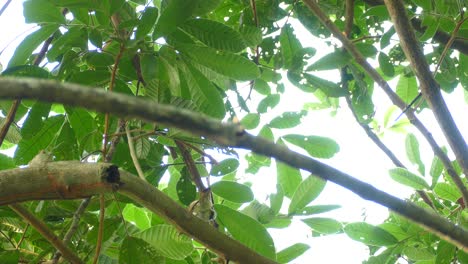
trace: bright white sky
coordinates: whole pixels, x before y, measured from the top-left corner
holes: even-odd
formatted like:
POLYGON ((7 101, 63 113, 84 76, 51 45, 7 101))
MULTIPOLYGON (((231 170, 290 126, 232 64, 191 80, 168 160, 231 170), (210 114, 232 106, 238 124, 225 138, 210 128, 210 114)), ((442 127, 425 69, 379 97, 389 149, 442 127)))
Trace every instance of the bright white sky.
MULTIPOLYGON (((335 140, 340 146, 340 152, 333 158, 324 162, 337 168, 394 195, 404 198, 411 194, 412 190, 392 181, 388 175, 387 171, 394 167, 388 158, 376 147, 359 126, 351 115, 344 100, 341 100, 341 107, 334 118, 330 118, 330 112, 326 110, 320 111, 311 111, 300 126, 287 131, 287 133, 326 136, 335 140)), ((300 258, 296 259, 293 263, 360 263, 367 258, 368 254, 366 246, 352 240, 345 235, 331 235, 319 238, 312 238, 310 230, 306 225, 298 221, 291 227, 283 230, 275 229, 269 229, 279 250, 298 242, 308 243, 312 248, 300 258)), ((381 206, 363 200, 349 191, 328 182, 326 189, 313 204, 340 204, 343 208, 318 216, 323 217, 331 217, 344 222, 366 221, 373 224, 380 224, 387 216, 387 210, 381 206)), ((13 1, 0 18, 0 37, 0 51, 0 63, 5 68, 15 48, 34 26, 24 24, 22 13, 22 1, 13 1)), ((306 94, 291 85, 286 85, 287 92, 281 97, 281 104, 266 116, 262 116, 262 122, 266 123, 275 116, 287 111, 298 111, 302 110, 303 103, 314 100, 312 94, 306 94)), ((275 167, 272 163, 273 170, 263 169, 256 175, 246 175, 247 179, 252 182, 256 197, 260 202, 264 202, 268 194, 275 192, 275 167)), ((467 110, 462 89, 457 89, 454 93, 445 97, 460 130, 466 134, 468 130, 468 124, 463 117, 467 110)), ((296 34, 301 41, 304 47, 311 46, 320 51, 320 55, 316 55, 315 60, 333 50, 295 24, 296 34)), ((411 170, 411 166, 407 160, 404 147, 404 135, 388 132, 383 140, 411 170)), ((379 122, 390 105, 389 101, 377 86, 374 93, 376 116, 379 122)), ((428 110, 419 116, 433 134, 440 144, 447 144, 428 110)), ((410 128, 419 139, 422 159, 428 171, 433 155, 431 149, 421 137, 418 132, 410 128)), ((339 81, 334 78, 338 74, 331 72, 321 76, 332 81, 339 81)), ((397 82, 393 81, 389 83, 394 87, 397 82)), ((1 7, 7 1, 0 1, 1 7)), ((286 132, 280 131, 274 131, 282 134, 286 132)))

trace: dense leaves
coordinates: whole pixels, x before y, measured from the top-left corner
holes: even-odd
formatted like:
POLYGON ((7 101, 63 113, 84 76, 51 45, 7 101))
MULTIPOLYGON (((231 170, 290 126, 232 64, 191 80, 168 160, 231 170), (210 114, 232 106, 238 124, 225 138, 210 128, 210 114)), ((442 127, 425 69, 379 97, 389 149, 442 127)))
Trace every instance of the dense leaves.
MULTIPOLYGON (((22 3, 24 21, 31 27, 2 68, 1 76, 12 78, 27 77, 88 85, 115 93, 122 93, 236 123, 249 132, 312 157, 326 160, 332 164, 340 158, 340 148, 348 150, 349 145, 324 133, 311 132, 305 120, 314 119, 313 127, 321 128, 330 124, 314 120, 316 112, 341 116, 349 106, 355 119, 378 145, 380 139, 391 148, 405 147, 405 152, 396 156, 403 161, 389 171, 390 179, 427 195, 425 200, 416 195, 404 198, 430 209, 461 227, 468 227, 468 217, 460 189, 455 185, 452 174, 463 175, 463 168, 453 161, 427 155, 428 148, 419 133, 413 133, 406 118, 396 118, 400 110, 383 103, 372 78, 352 54, 348 52, 303 1, 261 0, 164 0, 156 1, 134 0, 27 0, 22 3), (387 134, 397 137, 398 144, 388 143, 387 134)), ((380 225, 372 225, 364 221, 348 223, 334 218, 342 205, 322 203, 321 194, 327 192, 326 181, 313 175, 304 176, 301 170, 269 157, 230 148, 173 128, 128 117, 124 120, 85 109, 26 100, 21 100, 0 148, 0 170, 24 167, 42 150, 50 152, 55 161, 69 160, 93 162, 108 161, 144 179, 195 214, 205 209, 209 216, 203 219, 256 252, 280 263, 309 263, 313 260, 301 258, 309 250, 309 245, 296 241, 293 235, 286 238, 289 246, 280 251, 269 232, 276 227, 291 230, 299 224, 315 237, 341 233, 369 248, 370 256, 367 263, 392 263, 404 261, 413 263, 467 263, 468 255, 448 242, 428 233, 420 227, 393 213, 380 225)), ((91 262, 96 246, 102 247, 99 263, 214 263, 216 255, 139 204, 115 194, 105 197, 103 242, 97 246, 99 201, 93 198, 84 212, 75 215, 80 201, 35 201, 27 204, 29 209, 61 238, 69 229, 74 232, 67 245, 85 262, 91 262)), ((345 32, 352 44, 389 84, 397 99, 408 105, 418 95, 421 88, 412 65, 407 62, 386 7, 380 1, 325 1, 315 1, 341 32, 345 32), (350 17, 346 5, 353 2, 354 17, 350 17)), ((405 2, 420 46, 441 89, 447 93, 457 93, 460 104, 468 102, 468 46, 464 40, 468 29, 463 13, 464 1, 435 1, 413 0, 405 2), (451 48, 445 49, 451 33, 454 42, 451 48)), ((2 207, 0 211, 0 263, 48 262, 56 251, 51 245, 10 210, 2 207)), ((0 129, 4 126, 13 106, 12 102, 0 101, 0 129)), ((425 111, 427 103, 417 104, 417 111, 425 111)), ((362 150, 355 149, 357 160, 362 150)), ((345 128, 340 134, 349 136, 345 128)), ((452 157, 451 150, 443 150, 452 157)))

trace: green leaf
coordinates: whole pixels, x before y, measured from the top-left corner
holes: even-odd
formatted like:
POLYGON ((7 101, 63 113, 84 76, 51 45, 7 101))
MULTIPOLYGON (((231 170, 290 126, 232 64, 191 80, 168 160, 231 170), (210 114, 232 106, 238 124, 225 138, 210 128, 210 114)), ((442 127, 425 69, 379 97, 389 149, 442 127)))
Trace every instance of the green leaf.
POLYGON ((272 209, 275 214, 278 214, 281 209, 283 203, 284 197, 284 193, 282 188, 280 184, 277 184, 276 187, 277 190, 276 193, 272 194, 269 195, 270 204, 270 208, 272 209))
POLYGON ((41 129, 37 130, 35 134, 31 137, 27 139, 22 139, 18 144, 14 157, 16 164, 21 165, 27 164, 37 153, 42 150, 47 148, 52 141, 57 135, 58 132, 64 121, 64 115, 57 115, 47 119, 44 123, 41 129))
POLYGON ((145 241, 152 246, 161 255, 172 259, 181 260, 190 255, 194 249, 191 239, 178 231, 170 225, 156 225, 137 234, 135 236, 145 241))
POLYGON ((376 53, 377 55, 377 50, 374 46, 374 45, 366 43, 358 43, 357 42, 356 47, 364 57, 368 58, 371 57, 375 57, 376 53))
MULTIPOLYGON (((284 193, 287 197, 291 198, 299 185, 302 181, 302 177, 299 169, 292 167, 277 160, 276 162, 277 176, 277 181, 280 185, 284 193)), ((284 145, 283 141, 280 138, 276 144, 284 145)))
POLYGON ((240 122, 243 127, 248 130, 256 128, 259 125, 260 121, 260 115, 255 113, 250 113, 245 116, 244 116, 240 122))
POLYGON ((295 244, 290 246, 284 249, 277 253, 277 261, 280 263, 288 263, 305 253, 310 247, 309 245, 302 243, 297 243, 295 244))
POLYGON ((196 0, 197 4, 193 13, 197 16, 204 15, 209 12, 214 10, 217 6, 218 7, 222 0, 205 0, 201 1, 197 1, 196 0))
POLYGON ((15 162, 14 162, 13 158, 7 156, 1 153, 0 154, 0 170, 3 170, 16 168, 15 162))
POLYGON ((240 164, 238 160, 233 158, 228 158, 212 166, 210 173, 210 175, 215 176, 222 176, 230 173, 236 171, 240 164))
POLYGON ((259 78, 254 81, 254 90, 263 95, 268 95, 271 93, 271 89, 268 83, 265 81, 259 78))
POLYGON ((344 232, 352 239, 363 243, 367 245, 378 246, 390 246, 395 244, 399 241, 395 237, 383 229, 364 222, 356 222, 348 224, 344 227, 344 232))
POLYGON ((290 143, 302 148, 308 152, 311 156, 319 158, 330 158, 334 156, 339 150, 339 145, 333 140, 329 138, 317 136, 306 136, 295 134, 289 134, 291 135, 286 135, 282 137, 285 140, 290 143))
POLYGON ((81 150, 84 150, 90 153, 100 148, 101 144, 102 136, 100 132, 97 127, 95 119, 86 111, 78 108, 74 109, 67 107, 68 119, 73 130, 75 134, 81 150))
POLYGON ((443 171, 444 167, 442 163, 438 157, 436 156, 434 156, 432 161, 431 166, 429 173, 432 178, 432 184, 430 185, 434 186, 437 182, 443 171))
POLYGON ((388 11, 385 5, 377 5, 379 6, 374 6, 367 9, 366 11, 362 16, 363 19, 366 19, 366 17, 375 16, 379 18, 380 19, 390 19, 388 11))
POLYGON ((212 20, 204 19, 190 19, 185 22, 180 28, 193 36, 208 46, 215 49, 228 51, 233 52, 239 52, 246 48, 243 38, 239 32, 226 25, 212 20))
POLYGON ((322 179, 312 175, 311 175, 303 181, 301 183, 297 188, 291 200, 288 210, 288 214, 294 214, 300 211, 311 202, 318 197, 325 187, 326 181, 322 179))
POLYGON ((456 203, 461 196, 462 198, 462 196, 458 189, 454 186, 450 184, 442 182, 435 184, 434 191, 440 198, 456 203))
POLYGON ((274 108, 280 101, 280 95, 278 94, 271 94, 269 95, 263 99, 262 99, 258 105, 257 110, 258 113, 265 113, 274 108))
POLYGON ((411 133, 408 133, 405 140, 406 153, 409 160, 414 164, 418 165, 418 169, 421 174, 424 175, 425 169, 425 167, 422 161, 421 161, 419 149, 419 144, 417 139, 415 135, 411 133))
POLYGON ((249 47, 254 47, 258 45, 262 42, 263 35, 261 29, 256 27, 245 25, 240 29, 240 32, 244 40, 245 44, 249 47))
POLYGON ((426 181, 422 178, 421 177, 410 172, 406 169, 402 168, 394 168, 389 171, 390 177, 397 182, 412 188, 416 190, 419 190, 430 189, 430 187, 426 181))
POLYGON ((18 250, 2 250, 2 252, 0 252, 0 262, 6 264, 13 264, 20 263, 20 251, 18 250))
POLYGON ((439 242, 438 246, 437 246, 435 263, 440 264, 448 264, 452 263, 453 260, 456 253, 457 249, 454 245, 446 241, 441 239, 439 242))
POLYGON ((252 190, 247 186, 236 182, 230 181, 220 181, 211 185, 211 190, 217 195, 227 200, 238 203, 244 203, 252 201, 254 197, 252 190))
POLYGON ((276 214, 271 208, 266 205, 254 200, 247 206, 243 209, 242 208, 242 213, 243 213, 249 216, 263 224, 266 224, 272 221, 276 214))
POLYGON ((49 37, 58 29, 59 25, 53 24, 43 26, 38 30, 24 38, 24 40, 17 46, 13 55, 8 64, 8 68, 16 66, 25 64, 27 60, 31 55, 34 50, 44 41, 49 37))
POLYGON ((302 219, 302 223, 303 222, 310 227, 315 231, 322 234, 334 234, 340 232, 342 229, 342 224, 338 221, 334 219, 328 218, 324 218, 314 217, 316 218, 312 218, 302 219))
POLYGON ((120 244, 119 257, 119 263, 131 264, 150 263, 164 263, 165 259, 158 252, 155 248, 145 241, 139 238, 132 237, 126 236, 120 244))
POLYGON ((25 18, 25 23, 50 23, 65 24, 65 18, 60 9, 52 4, 47 0, 31 0, 23 2, 23 14, 25 18))
POLYGON ((412 246, 408 246, 403 249, 403 254, 407 256, 410 260, 416 261, 427 260, 432 260, 431 263, 434 263, 435 255, 429 251, 433 251, 430 249, 423 248, 412 246))
POLYGON ((409 104, 418 94, 418 88, 416 78, 415 76, 407 77, 401 74, 397 84, 396 91, 397 95, 407 104, 409 104))
POLYGON ((134 140, 135 150, 137 158, 141 159, 146 158, 148 154, 151 147, 151 144, 148 138, 144 137, 139 137, 134 140))
POLYGON ((209 68, 215 72, 238 81, 246 81, 256 79, 260 75, 260 71, 255 63, 242 56, 233 53, 217 51, 211 48, 194 45, 183 44, 177 46, 184 54, 200 64, 209 68))
POLYGON ((45 69, 41 67, 33 65, 19 65, 21 66, 16 66, 8 68, 3 71, 1 75, 4 76, 28 77, 31 77, 43 79, 47 79, 49 76, 49 72, 45 69))
POLYGON ((92 68, 99 67, 104 67, 109 66, 114 64, 114 60, 113 56, 108 53, 103 53, 95 51, 91 51, 84 55, 83 58, 89 66, 94 67, 92 68))
POLYGON ((339 205, 315 205, 313 206, 309 206, 305 207, 300 211, 296 212, 295 215, 307 215, 318 214, 330 211, 341 208, 341 206, 339 205))
POLYGON ((300 42, 296 37, 290 24, 286 24, 282 29, 280 35, 279 41, 280 41, 281 52, 283 59, 284 67, 288 69, 293 68, 294 61, 300 59, 302 62, 302 58, 297 58, 298 54, 300 54, 300 50, 302 50, 302 46, 300 42))
POLYGON ((348 91, 342 88, 337 84, 333 82, 320 78, 311 74, 305 73, 303 75, 309 84, 325 93, 325 95, 329 96, 330 97, 342 97, 348 95, 348 91))
POLYGON ((378 60, 380 68, 384 74, 390 77, 393 77, 395 74, 394 66, 393 65, 390 61, 390 59, 385 53, 381 52, 380 52, 378 56, 378 60))
POLYGON ((181 64, 178 65, 180 71, 181 85, 186 85, 191 95, 191 99, 200 110, 202 112, 206 114, 216 118, 221 119, 225 116, 225 106, 222 98, 216 87, 198 70, 190 65, 181 64))
POLYGON ((154 26, 158 16, 158 9, 155 7, 147 6, 143 12, 141 16, 140 21, 137 27, 135 35, 135 39, 137 40, 142 39, 148 34, 149 34, 154 26))
POLYGON ((296 112, 285 112, 279 116, 275 117, 273 120, 272 119, 268 125, 268 126, 272 128, 283 129, 296 127, 297 125, 301 124, 301 120, 307 113, 307 111, 302 110, 304 111, 296 112))
POLYGON ((218 219, 226 228, 233 237, 240 242, 250 248, 262 255, 271 259, 275 260, 276 257, 274 243, 271 237, 263 225, 252 218, 220 204, 215 204, 214 207, 217 213, 218 219))
POLYGON ((170 0, 165 8, 161 12, 161 14, 155 26, 153 34, 153 39, 155 40, 162 36, 166 36, 174 31, 178 26, 182 24, 191 17, 199 1, 197 0, 192 1, 180 0, 170 0))
POLYGON ((179 178, 176 185, 177 196, 182 204, 189 206, 192 202, 196 200, 197 196, 197 192, 196 187, 192 182, 191 178, 188 171, 186 167, 184 167, 181 172, 182 177, 179 178))
POLYGON ((21 136, 26 139, 30 138, 36 134, 38 130, 42 128, 44 121, 49 115, 51 108, 51 104, 49 103, 36 102, 31 108, 28 115, 25 120, 21 129, 21 136))
POLYGON ((346 51, 338 50, 337 50, 332 53, 330 53, 324 56, 311 65, 305 70, 308 71, 319 71, 326 70, 339 69, 345 66, 349 63, 350 63, 352 58, 346 51))
POLYGON ((125 220, 129 222, 134 223, 140 230, 144 230, 150 228, 151 226, 151 214, 148 214, 148 210, 144 208, 136 207, 135 205, 131 204, 127 204, 122 212, 122 214, 125 220))

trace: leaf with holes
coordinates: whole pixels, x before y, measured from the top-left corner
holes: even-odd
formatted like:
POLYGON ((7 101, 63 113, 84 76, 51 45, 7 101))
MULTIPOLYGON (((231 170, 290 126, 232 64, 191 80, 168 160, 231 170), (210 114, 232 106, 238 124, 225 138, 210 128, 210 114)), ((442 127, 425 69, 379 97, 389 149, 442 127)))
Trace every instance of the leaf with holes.
POLYGON ((383 229, 364 222, 357 222, 348 224, 344 228, 344 232, 352 239, 363 243, 367 245, 376 246, 390 246, 398 243, 398 240, 392 235, 388 232, 383 229))
POLYGON ((210 175, 215 176, 222 176, 230 173, 236 171, 239 166, 239 161, 236 159, 232 158, 228 158, 212 166, 210 173, 210 175))
POLYGON ((307 136, 295 134, 291 134, 281 137, 288 142, 306 150, 311 156, 319 158, 330 158, 334 156, 339 150, 339 145, 333 140, 329 138, 318 136, 307 136))

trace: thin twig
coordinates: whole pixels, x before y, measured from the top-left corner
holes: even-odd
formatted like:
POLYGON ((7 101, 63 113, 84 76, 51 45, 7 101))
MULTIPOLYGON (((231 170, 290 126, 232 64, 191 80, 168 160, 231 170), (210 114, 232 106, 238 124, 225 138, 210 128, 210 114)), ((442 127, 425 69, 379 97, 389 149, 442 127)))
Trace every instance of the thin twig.
POLYGON ((53 231, 49 229, 49 227, 20 204, 10 204, 9 207, 24 219, 30 223, 35 229, 57 249, 61 252, 64 258, 72 263, 80 264, 83 263, 79 257, 65 245, 65 243, 56 236, 53 231))
POLYGON ((7 0, 0 10, 0 16, 2 15, 7 8, 11 2, 13 0, 7 0))
POLYGON ((143 171, 142 170, 135 151, 134 144, 132 137, 132 136, 130 133, 128 125, 125 128, 129 149, 130 155, 132 159, 134 165, 138 175, 141 179, 146 181, 146 179, 143 171))
MULTIPOLYGON (((67 244, 78 229, 80 223, 80 219, 82 215, 85 211, 90 202, 91 198, 86 198, 85 200, 84 198, 75 212, 72 219, 72 222, 63 239, 63 244, 67 244)), ((58 263, 59 260, 62 255, 60 251, 57 251, 54 255, 52 259, 52 264, 58 263)))

